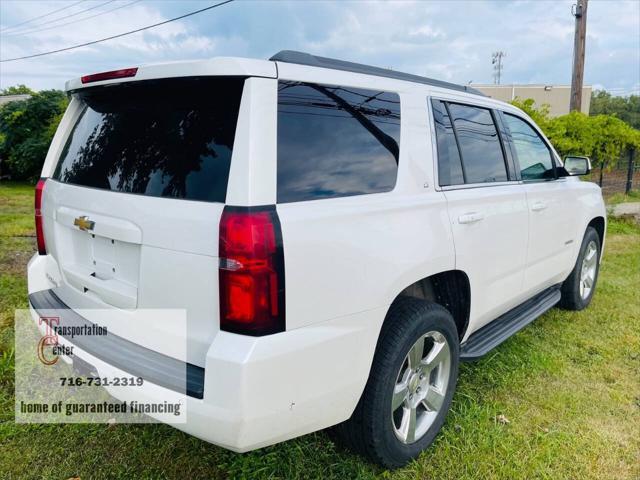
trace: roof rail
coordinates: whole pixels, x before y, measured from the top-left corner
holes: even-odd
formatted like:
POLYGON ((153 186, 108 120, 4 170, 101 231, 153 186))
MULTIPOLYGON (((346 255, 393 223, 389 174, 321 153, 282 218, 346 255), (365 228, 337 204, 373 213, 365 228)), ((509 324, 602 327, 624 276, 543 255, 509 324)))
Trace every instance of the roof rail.
POLYGON ((272 56, 269 60, 325 68, 390 78, 439 87, 483 96, 487 96, 478 90, 471 87, 428 78, 420 76, 372 66, 312 55, 307 53, 289 50, 283 50, 272 56))

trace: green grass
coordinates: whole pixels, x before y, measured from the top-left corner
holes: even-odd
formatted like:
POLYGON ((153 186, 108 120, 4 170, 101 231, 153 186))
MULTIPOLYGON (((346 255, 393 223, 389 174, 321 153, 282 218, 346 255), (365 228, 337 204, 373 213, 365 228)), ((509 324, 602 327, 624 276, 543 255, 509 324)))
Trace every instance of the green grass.
POLYGON ((321 432, 246 454, 234 454, 162 425, 21 425, 13 423, 12 325, 14 309, 26 306, 25 264, 34 248, 32 222, 32 187, 0 183, 0 440, 0 478, 168 478, 303 478, 486 479, 490 478, 605 479, 640 479, 640 228, 629 222, 611 220, 598 290, 589 309, 576 313, 554 309, 476 364, 462 364, 457 393, 447 423, 433 446, 408 466, 392 473, 371 465, 334 444, 326 433, 321 432), (505 425, 495 421, 502 414, 511 422, 505 425))
POLYGON ((640 202, 640 190, 633 189, 628 194, 622 193, 616 193, 605 198, 607 205, 613 205, 621 203, 632 202, 640 202))

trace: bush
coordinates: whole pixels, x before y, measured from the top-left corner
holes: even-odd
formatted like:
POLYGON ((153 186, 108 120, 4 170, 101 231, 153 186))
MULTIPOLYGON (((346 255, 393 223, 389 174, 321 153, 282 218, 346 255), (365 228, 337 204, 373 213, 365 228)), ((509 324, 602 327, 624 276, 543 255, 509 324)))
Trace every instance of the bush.
POLYGON ((8 102, 0 107, 0 167, 2 175, 9 175, 12 179, 21 180, 35 180, 39 175, 47 153, 49 145, 59 122, 68 104, 68 100, 64 92, 56 90, 33 92, 30 99, 8 102))

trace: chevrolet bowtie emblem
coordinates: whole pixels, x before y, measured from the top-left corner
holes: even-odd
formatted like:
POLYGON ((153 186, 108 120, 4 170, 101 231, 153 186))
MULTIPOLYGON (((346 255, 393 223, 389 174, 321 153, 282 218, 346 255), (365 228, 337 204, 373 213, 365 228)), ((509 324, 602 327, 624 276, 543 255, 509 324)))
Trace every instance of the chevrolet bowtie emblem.
POLYGON ((95 222, 89 220, 87 216, 81 216, 74 219, 74 226, 80 227, 79 228, 79 229, 84 231, 91 230, 94 228, 95 222))

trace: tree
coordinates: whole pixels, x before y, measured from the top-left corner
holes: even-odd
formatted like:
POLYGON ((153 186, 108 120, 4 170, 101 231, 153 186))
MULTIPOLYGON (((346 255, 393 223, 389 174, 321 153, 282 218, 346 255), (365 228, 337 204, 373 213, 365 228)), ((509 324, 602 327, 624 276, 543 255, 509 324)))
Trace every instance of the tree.
POLYGON ((615 97, 605 90, 592 92, 591 100, 590 113, 593 116, 604 114, 605 115, 613 115, 625 122, 635 129, 640 129, 640 96, 636 95, 632 95, 627 97, 615 97))
POLYGON ((619 159, 624 152, 630 148, 638 148, 640 145, 640 131, 634 129, 620 119, 612 115, 598 115, 590 117, 593 125, 593 147, 591 155, 594 161, 600 165, 600 177, 599 182, 602 186, 603 171, 608 170, 611 166, 613 161, 619 159))
POLYGON ((3 175, 8 174, 12 179, 33 180, 39 176, 50 143, 62 114, 67 107, 68 101, 64 92, 56 90, 34 92, 30 99, 8 102, 0 107, 0 167, 3 175))
POLYGON ((4 89, 0 91, 0 95, 13 95, 26 94, 33 95, 35 92, 23 84, 18 85, 9 87, 4 89))

